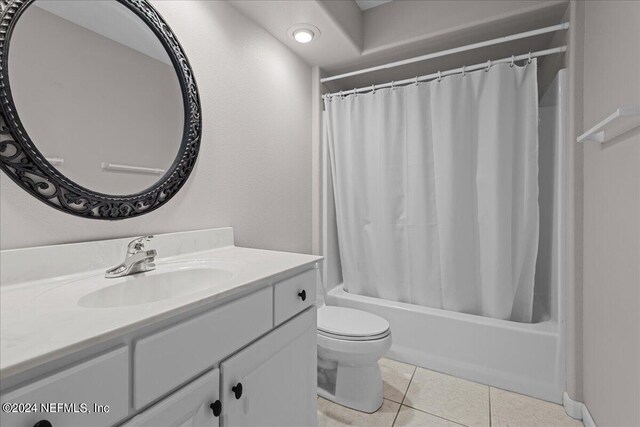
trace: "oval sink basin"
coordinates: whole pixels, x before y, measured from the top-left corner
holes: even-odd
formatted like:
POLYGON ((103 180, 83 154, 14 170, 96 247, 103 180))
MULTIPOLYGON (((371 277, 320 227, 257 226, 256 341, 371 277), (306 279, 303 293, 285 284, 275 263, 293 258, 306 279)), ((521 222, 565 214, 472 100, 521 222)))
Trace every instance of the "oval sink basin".
POLYGON ((172 269, 167 270, 159 266, 157 270, 145 273, 141 273, 116 279, 103 279, 109 281, 114 280, 114 284, 92 292, 79 298, 78 305, 87 308, 107 308, 140 305, 179 297, 213 287, 232 278, 235 273, 231 270, 204 266, 172 269))

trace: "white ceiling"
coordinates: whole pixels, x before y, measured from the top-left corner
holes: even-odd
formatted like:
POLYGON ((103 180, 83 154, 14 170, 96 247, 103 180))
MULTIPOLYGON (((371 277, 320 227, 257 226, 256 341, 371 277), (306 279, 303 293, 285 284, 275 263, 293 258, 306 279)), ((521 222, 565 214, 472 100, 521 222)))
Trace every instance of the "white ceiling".
POLYGON ((357 4, 362 11, 373 8, 374 7, 393 1, 394 0, 355 0, 357 4))
MULTIPOLYGON (((360 47, 346 31, 345 29, 320 1, 258 0, 231 0, 230 3, 270 33, 311 65, 317 65, 330 63, 339 64, 350 60, 360 55, 360 47), (304 23, 310 24, 320 29, 321 35, 306 44, 301 44, 289 38, 287 31, 291 26, 304 23)), ((358 14, 362 12, 353 3, 353 7, 358 14)))
MULTIPOLYGON (((324 75, 331 75, 451 48, 483 40, 487 40, 559 23, 569 3, 565 0, 538 1, 534 0, 504 1, 485 1, 463 0, 446 2, 414 1, 387 1, 386 7, 375 7, 362 11, 363 3, 379 2, 379 0, 348 0, 338 1, 316 0, 230 0, 231 4, 287 46, 310 65, 319 66, 324 75), (287 31, 291 26, 303 23, 312 24, 320 30, 321 36, 306 44, 300 44, 288 37, 287 31)), ((499 45, 494 49, 462 54, 462 58, 444 58, 440 61, 427 61, 429 66, 445 69, 464 65, 471 60, 483 61, 501 58, 516 53, 525 53, 533 48, 549 46, 550 38, 539 37, 535 42, 524 41, 518 45, 499 45)), ((362 84, 359 80, 346 79, 340 83, 349 84, 362 84)), ((406 73, 408 68, 400 67, 399 73, 406 73)), ((410 69, 416 73, 426 70, 410 69)), ((366 78, 376 78, 367 74, 366 78)))

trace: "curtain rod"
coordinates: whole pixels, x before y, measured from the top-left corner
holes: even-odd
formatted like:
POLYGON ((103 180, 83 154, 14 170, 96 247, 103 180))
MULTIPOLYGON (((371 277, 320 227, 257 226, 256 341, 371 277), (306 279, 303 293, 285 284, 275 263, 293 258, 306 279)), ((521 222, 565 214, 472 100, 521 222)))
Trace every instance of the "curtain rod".
POLYGON ((529 31, 471 44, 464 46, 437 52, 403 60, 397 61, 382 65, 345 73, 320 79, 320 82, 323 83, 370 72, 382 70, 422 61, 475 49, 530 37, 557 31, 566 30, 569 28, 569 21, 564 23, 529 31))
POLYGON ((446 76, 473 71, 485 68, 487 69, 494 65, 502 63, 515 63, 515 61, 527 60, 548 55, 567 52, 566 45, 558 47, 544 50, 496 60, 489 60, 482 63, 430 74, 407 79, 380 84, 376 84, 346 91, 341 91, 323 95, 323 98, 330 98, 338 95, 342 96, 365 92, 368 92, 383 88, 394 87, 410 84, 415 84, 428 80, 439 79, 446 76))

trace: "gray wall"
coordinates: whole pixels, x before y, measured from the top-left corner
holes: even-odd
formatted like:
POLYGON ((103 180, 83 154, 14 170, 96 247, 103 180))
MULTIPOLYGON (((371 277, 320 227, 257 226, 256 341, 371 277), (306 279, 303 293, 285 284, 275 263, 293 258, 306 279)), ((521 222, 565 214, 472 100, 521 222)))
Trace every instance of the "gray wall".
MULTIPOLYGON (((583 312, 583 389, 584 401, 598 426, 640 426, 640 132, 640 128, 636 129, 605 145, 584 144, 584 253, 583 312)), ((640 1, 590 1, 585 3, 584 73, 584 129, 589 128, 622 106, 640 103, 640 1)))
POLYGON ((196 169, 183 189, 166 206, 139 218, 115 222, 89 220, 68 215, 48 207, 19 188, 4 174, 0 174, 0 245, 2 249, 81 241, 233 225, 236 231, 236 241, 238 245, 306 252, 311 252, 311 68, 275 39, 224 2, 184 1, 151 1, 176 33, 192 65, 200 92, 203 116, 203 140, 196 169))

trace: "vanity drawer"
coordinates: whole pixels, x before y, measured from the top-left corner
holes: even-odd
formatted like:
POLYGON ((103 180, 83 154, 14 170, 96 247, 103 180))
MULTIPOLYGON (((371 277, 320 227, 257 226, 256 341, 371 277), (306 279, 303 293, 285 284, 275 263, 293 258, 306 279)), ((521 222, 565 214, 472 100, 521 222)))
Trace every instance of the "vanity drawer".
POLYGON ((274 285, 274 321, 276 325, 281 323, 294 316, 316 302, 316 290, 317 270, 311 269, 290 278, 284 280, 274 285))
POLYGON ((53 426, 78 427, 94 426, 99 427, 112 425, 127 416, 129 407, 129 368, 127 347, 123 347, 35 382, 2 396, 1 401, 19 404, 37 404, 37 412, 21 413, 7 413, 4 409, 0 414, 0 424, 4 427, 31 427, 40 420, 48 420, 53 426), (54 408, 54 404, 67 404, 66 408, 56 406, 57 412, 43 408, 41 403, 54 408), (95 410, 94 405, 108 405, 108 412, 95 410), (83 408, 84 403, 89 413, 79 413, 83 408))
POLYGON ((213 366, 221 360, 271 329, 272 321, 272 291, 270 286, 251 294, 213 309, 209 312, 140 340, 135 343, 133 360, 134 386, 134 408, 139 409, 184 383, 198 374, 213 366))

